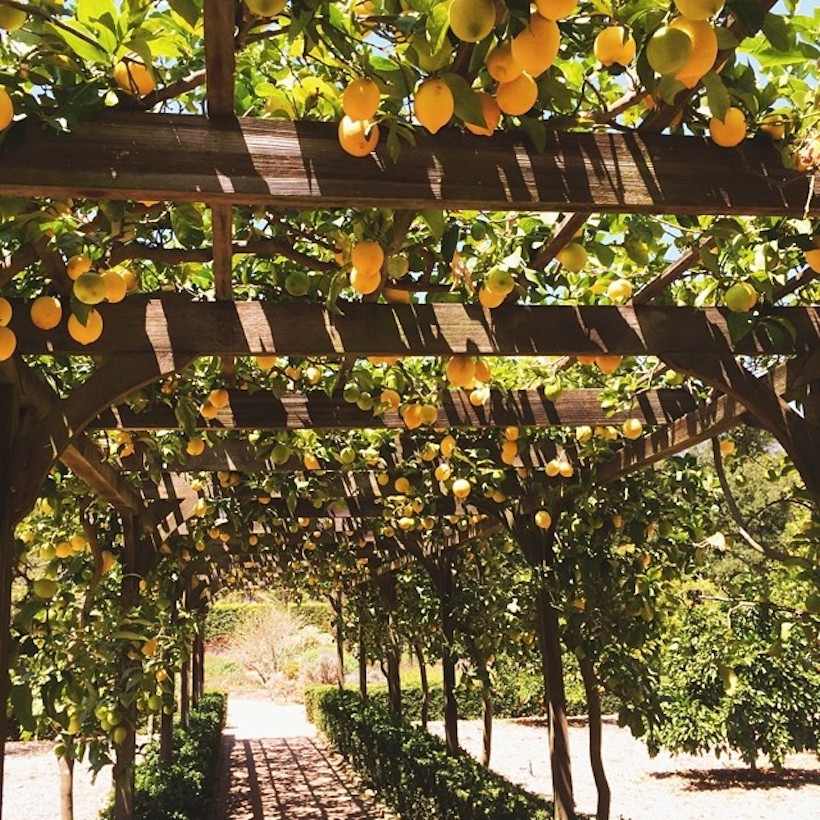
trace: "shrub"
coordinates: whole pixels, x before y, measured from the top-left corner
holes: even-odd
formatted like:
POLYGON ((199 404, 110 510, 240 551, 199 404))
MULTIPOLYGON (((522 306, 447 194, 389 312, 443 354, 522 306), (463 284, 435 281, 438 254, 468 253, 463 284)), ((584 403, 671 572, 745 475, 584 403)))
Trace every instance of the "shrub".
POLYGON ((553 815, 551 803, 528 793, 477 763, 466 752, 450 756, 440 740, 405 723, 399 724, 392 721, 385 711, 374 703, 363 704, 354 692, 315 687, 311 695, 311 708, 318 726, 335 748, 353 764, 363 778, 373 786, 383 800, 399 813, 404 820, 428 820, 432 817, 443 820, 545 820, 553 815))
MULTIPOLYGON (((222 730, 225 722, 227 698, 223 693, 208 693, 202 697, 197 708, 191 710, 188 730, 175 728, 173 760, 169 766, 161 763, 159 744, 154 742, 146 749, 144 760, 135 771, 134 815, 142 820, 199 820, 207 815, 207 805, 211 797, 212 786, 216 779, 222 730)), ((114 819, 112 804, 100 816, 106 820, 114 819)))

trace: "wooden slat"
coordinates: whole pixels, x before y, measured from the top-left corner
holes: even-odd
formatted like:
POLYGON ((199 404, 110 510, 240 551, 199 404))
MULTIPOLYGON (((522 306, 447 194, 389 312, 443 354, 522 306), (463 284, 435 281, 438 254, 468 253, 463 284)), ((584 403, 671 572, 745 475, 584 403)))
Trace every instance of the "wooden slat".
POLYGON ((72 340, 63 326, 48 333, 33 327, 26 304, 16 301, 11 325, 17 335, 19 352, 26 354, 120 354, 149 353, 156 356, 281 354, 300 357, 417 355, 446 356, 459 352, 477 355, 530 356, 601 354, 666 355, 688 353, 727 355, 808 352, 820 346, 820 307, 771 309, 771 315, 790 322, 795 331, 795 342, 785 339, 777 345, 760 332, 732 343, 725 309, 660 306, 538 306, 506 305, 489 312, 476 305, 448 304, 398 305, 340 304, 341 314, 333 314, 320 305, 307 303, 225 302, 203 303, 176 296, 168 298, 129 298, 123 303, 98 307, 106 325, 100 340, 85 347, 72 340))
MULTIPOLYGON (((645 424, 660 424, 694 409, 694 400, 687 391, 678 389, 651 390, 637 395, 634 409, 609 414, 601 407, 598 389, 568 389, 553 403, 540 390, 492 391, 486 404, 476 408, 472 405, 466 392, 453 390, 445 393, 439 406, 438 427, 471 428, 521 426, 543 427, 617 424, 628 418, 638 418, 645 424)), ((265 391, 251 392, 230 389, 230 402, 211 422, 197 418, 198 429, 211 428, 261 430, 318 429, 404 428, 399 411, 389 410, 381 417, 362 410, 337 395, 330 397, 322 391, 285 396, 280 399, 265 391)), ((137 413, 125 404, 107 410, 91 425, 91 429, 162 430, 179 428, 179 422, 173 409, 163 404, 137 413)))
POLYGON ((604 484, 617 480, 727 431, 742 423, 748 410, 736 400, 721 395, 717 400, 658 430, 636 441, 629 443, 597 468, 596 482, 604 484))
POLYGON ((235 20, 237 5, 236 0, 204 0, 204 46, 205 52, 208 113, 210 117, 228 116, 234 114, 235 28, 235 20))
POLYGON ((632 298, 632 303, 638 305, 647 304, 666 289, 670 284, 679 279, 694 265, 701 259, 701 250, 712 248, 715 241, 713 237, 707 237, 698 244, 668 264, 660 274, 637 291, 632 298))
POLYGON ((818 192, 810 196, 810 180, 784 168, 779 153, 767 140, 748 140, 736 149, 723 149, 704 138, 649 134, 548 132, 543 154, 516 135, 498 134, 490 141, 452 130, 432 137, 419 136, 417 147, 404 149, 395 164, 380 145, 378 157, 354 158, 341 151, 333 123, 294 123, 244 117, 240 120, 213 121, 198 116, 124 113, 77 125, 69 135, 52 135, 32 120, 14 126, 0 150, 0 195, 217 202, 299 208, 362 207, 528 210, 709 215, 713 214, 798 216, 818 210, 818 192))

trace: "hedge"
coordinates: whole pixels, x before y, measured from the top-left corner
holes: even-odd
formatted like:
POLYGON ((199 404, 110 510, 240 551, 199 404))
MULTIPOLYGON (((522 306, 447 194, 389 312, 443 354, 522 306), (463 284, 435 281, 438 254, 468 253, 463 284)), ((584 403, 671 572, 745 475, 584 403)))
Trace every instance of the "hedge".
MULTIPOLYGON (((513 677, 498 679, 493 692, 493 714, 498 719, 538 716, 546 714, 543 696, 543 684, 539 676, 536 681, 537 687, 521 680, 525 672, 513 677)), ((459 719, 481 719, 483 712, 480 687, 468 687, 462 680, 455 690, 459 719)), ((412 723, 421 721, 422 688, 418 685, 402 686, 402 709, 405 719, 412 723)), ((586 716, 587 708, 585 694, 582 686, 574 686, 567 681, 567 715, 572 716, 586 716)), ((429 716, 431 720, 442 720, 444 713, 444 694, 442 684, 431 684, 429 688, 429 716)), ((370 684, 368 688, 368 697, 383 710, 389 711, 389 698, 386 684, 370 684)), ((309 720, 313 720, 314 698, 325 690, 337 688, 333 686, 314 686, 305 690, 305 704, 309 720)), ((606 693, 602 696, 604 713, 617 713, 621 706, 616 699, 606 693)))
POLYGON ((396 724, 383 709, 371 702, 364 705, 355 693, 331 688, 313 689, 311 705, 318 726, 333 747, 352 763, 362 778, 376 790, 382 800, 399 813, 404 820, 501 820, 546 820, 552 817, 552 805, 544 799, 528 793, 478 763, 466 753, 448 754, 441 740, 406 723, 396 724))
MULTIPOLYGON (((146 750, 143 762, 138 765, 135 772, 134 815, 142 820, 200 820, 207 815, 218 767, 222 733, 226 717, 227 695, 220 693, 207 693, 201 698, 197 708, 191 710, 188 729, 175 728, 173 760, 169 766, 161 762, 159 744, 153 742, 146 750)), ((113 802, 101 815, 102 820, 114 820, 113 802)))

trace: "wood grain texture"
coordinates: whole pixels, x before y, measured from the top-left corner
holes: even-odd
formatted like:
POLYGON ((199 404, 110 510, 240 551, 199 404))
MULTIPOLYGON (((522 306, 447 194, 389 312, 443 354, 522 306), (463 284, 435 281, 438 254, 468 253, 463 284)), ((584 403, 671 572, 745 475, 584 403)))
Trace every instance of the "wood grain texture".
POLYGON ((609 353, 625 355, 699 353, 722 355, 809 352, 820 348, 820 307, 771 309, 770 314, 789 321, 795 330, 795 341, 784 338, 776 345, 760 331, 735 343, 730 340, 726 310, 682 308, 666 306, 538 306, 506 305, 489 312, 476 305, 448 304, 402 305, 340 304, 341 314, 329 313, 323 306, 297 301, 286 303, 248 302, 195 302, 181 296, 165 298, 132 297, 119 304, 99 306, 105 325, 101 340, 85 347, 71 340, 64 325, 53 331, 40 331, 32 325, 27 307, 17 301, 11 326, 17 335, 19 351, 24 354, 150 354, 160 359, 198 355, 237 356, 268 353, 293 356, 450 355, 456 353, 511 356, 575 355, 609 353))
POLYGON ((516 135, 498 134, 491 141, 452 130, 434 137, 420 136, 417 147, 405 149, 394 164, 383 149, 367 158, 352 158, 340 149, 333 123, 291 123, 251 118, 210 120, 200 116, 122 113, 79 126, 69 135, 54 136, 32 121, 15 125, 0 150, 0 195, 188 201, 277 205, 289 208, 365 207, 527 210, 708 215, 712 214, 802 216, 808 204, 809 213, 817 211, 820 193, 809 202, 809 178, 784 169, 779 153, 767 139, 746 140, 739 148, 723 149, 704 138, 651 134, 548 132, 546 150, 540 154, 516 135))
MULTIPOLYGON (((439 405, 438 426, 453 428, 469 428, 523 426, 541 427, 619 424, 627 418, 638 418, 645 424, 660 424, 694 410, 694 399, 684 390, 653 390, 638 394, 633 409, 610 414, 601 407, 599 389, 566 389, 554 403, 547 399, 542 390, 492 391, 486 404, 474 408, 466 391, 447 391, 439 405)), ((211 421, 198 417, 198 428, 246 429, 250 430, 404 428, 399 412, 391 410, 380 416, 361 410, 338 395, 330 397, 322 391, 287 395, 279 399, 267 391, 251 392, 230 389, 230 403, 211 421)), ((137 413, 125 404, 105 410, 91 425, 91 429, 162 430, 179 428, 179 423, 172 408, 163 404, 137 413)))

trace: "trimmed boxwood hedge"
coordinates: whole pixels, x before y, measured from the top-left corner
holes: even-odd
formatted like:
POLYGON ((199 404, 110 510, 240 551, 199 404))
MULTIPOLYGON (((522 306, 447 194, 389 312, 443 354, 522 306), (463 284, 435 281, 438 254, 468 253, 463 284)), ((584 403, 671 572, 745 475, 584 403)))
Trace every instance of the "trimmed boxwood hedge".
POLYGON ((313 688, 309 699, 310 709, 318 726, 333 746, 352 763, 359 773, 378 793, 380 797, 406 820, 544 820, 552 817, 552 803, 527 792, 482 766, 465 753, 450 756, 440 740, 406 723, 395 723, 383 709, 371 702, 363 704, 356 693, 330 688, 313 688))
MULTIPOLYGON (((152 743, 145 752, 144 761, 138 765, 135 773, 134 816, 143 820, 201 820, 208 815, 208 807, 217 773, 222 732, 226 718, 227 696, 222 693, 207 693, 201 698, 197 708, 191 710, 188 729, 175 728, 173 760, 169 766, 160 761, 158 743, 152 743)), ((105 820, 113 820, 113 803, 100 816, 105 820)))

